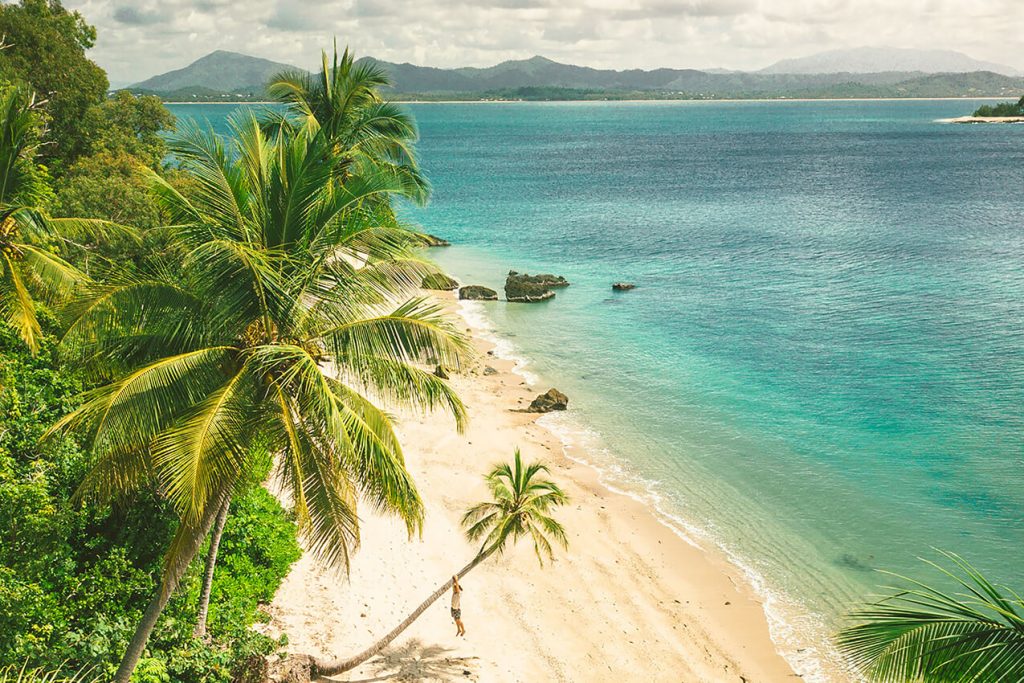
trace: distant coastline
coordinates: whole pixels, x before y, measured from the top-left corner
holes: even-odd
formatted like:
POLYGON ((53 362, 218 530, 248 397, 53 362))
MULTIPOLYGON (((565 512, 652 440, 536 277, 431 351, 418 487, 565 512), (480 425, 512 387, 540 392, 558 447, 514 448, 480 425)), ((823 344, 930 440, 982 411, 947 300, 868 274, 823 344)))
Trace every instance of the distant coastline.
MULTIPOLYGON (((992 96, 947 96, 943 97, 831 97, 815 98, 811 97, 797 98, 781 97, 737 98, 664 98, 612 99, 453 99, 408 99, 394 98, 389 101, 402 104, 510 104, 533 103, 677 103, 758 102, 848 102, 903 101, 968 101, 983 100, 1004 101, 1006 97, 992 96)), ((188 101, 165 100, 163 104, 180 105, 224 105, 259 104, 268 105, 277 103, 264 100, 230 100, 188 101)), ((954 119, 943 119, 942 122, 962 122, 954 119)), ((984 118, 982 117, 959 117, 963 118, 984 118)))
POLYGON ((949 119, 941 119, 940 122, 946 123, 971 124, 1014 123, 1012 124, 1024 123, 1024 116, 963 116, 949 119))

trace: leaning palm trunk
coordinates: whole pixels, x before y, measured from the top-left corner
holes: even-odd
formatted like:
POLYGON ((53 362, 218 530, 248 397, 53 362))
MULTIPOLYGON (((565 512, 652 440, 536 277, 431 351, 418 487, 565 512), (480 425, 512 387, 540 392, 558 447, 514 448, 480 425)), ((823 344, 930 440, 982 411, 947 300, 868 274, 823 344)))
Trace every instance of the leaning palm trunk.
MULTIPOLYGON (((325 662, 315 659, 311 663, 311 676, 331 676, 353 669, 378 654, 405 630, 425 611, 448 591, 452 588, 453 580, 449 579, 421 604, 402 622, 391 631, 363 652, 349 658, 325 662)), ((474 559, 459 571, 457 576, 461 578, 496 551, 496 547, 492 546, 478 553, 474 559)))
MULTIPOLYGON (((137 627, 114 677, 114 683, 129 683, 132 674, 145 649, 149 637, 163 609, 178 586, 188 567, 198 552, 204 539, 210 531, 219 512, 225 506, 218 501, 208 506, 198 524, 190 531, 185 529, 183 536, 175 540, 174 546, 180 543, 180 548, 175 548, 173 554, 168 554, 172 558, 165 569, 163 578, 137 627)), ((183 532, 180 528, 179 534, 183 532)))
POLYGON ((230 504, 230 498, 225 500, 218 514, 213 530, 206 562, 203 585, 200 596, 196 625, 194 631, 195 638, 204 638, 206 634, 207 619, 212 588, 212 582, 216 565, 219 545, 226 521, 230 504))

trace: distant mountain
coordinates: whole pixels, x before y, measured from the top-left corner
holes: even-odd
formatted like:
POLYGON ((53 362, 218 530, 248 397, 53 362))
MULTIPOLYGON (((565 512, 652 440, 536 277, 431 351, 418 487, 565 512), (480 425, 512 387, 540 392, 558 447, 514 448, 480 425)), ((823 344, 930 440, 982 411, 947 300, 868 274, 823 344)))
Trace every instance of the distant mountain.
MULTIPOLYGON (((920 68, 897 71, 887 67, 899 65, 920 67, 921 63, 907 58, 902 62, 884 61, 885 68, 865 73, 812 70, 808 73, 728 71, 684 69, 624 70, 620 71, 563 64, 537 55, 529 59, 507 61, 490 67, 445 69, 387 62, 364 57, 362 61, 374 61, 390 73, 394 84, 390 94, 397 99, 604 99, 645 98, 708 99, 723 98, 1013 96, 1024 94, 1024 80, 987 70, 965 73, 951 72, 934 75, 920 68)), ((263 99, 266 80, 289 65, 236 53, 216 51, 182 69, 156 76, 129 88, 134 92, 152 93, 173 101, 227 101, 263 99)), ((936 58, 933 63, 949 69, 951 62, 936 58)), ((823 69, 829 60, 822 60, 812 69, 823 69)), ((858 66, 849 60, 841 63, 850 69, 858 66)), ((862 61, 864 68, 879 65, 862 61)), ((772 68, 794 68, 781 63, 772 68)))
POLYGON ((183 68, 155 76, 128 87, 132 90, 148 91, 160 93, 174 91, 183 92, 192 89, 203 89, 211 91, 227 93, 238 93, 246 91, 262 92, 264 86, 271 76, 282 70, 296 68, 289 65, 239 53, 217 50, 197 60, 183 68))
POLYGON ((891 71, 933 73, 961 73, 987 71, 1009 76, 1019 76, 1024 74, 1014 67, 977 60, 959 52, 944 50, 929 50, 865 47, 859 48, 827 51, 806 57, 782 60, 760 71, 765 74, 813 74, 842 73, 859 74, 891 71))

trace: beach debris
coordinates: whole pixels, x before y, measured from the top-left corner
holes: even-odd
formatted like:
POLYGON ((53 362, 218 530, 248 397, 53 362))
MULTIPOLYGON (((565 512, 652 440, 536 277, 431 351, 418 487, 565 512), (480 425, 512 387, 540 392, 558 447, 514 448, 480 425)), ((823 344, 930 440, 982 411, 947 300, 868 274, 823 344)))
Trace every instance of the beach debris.
POLYGON ((479 285, 467 285, 459 288, 459 300, 498 300, 498 295, 495 290, 479 285))
POLYGON ((490 366, 486 366, 483 371, 483 374, 489 376, 498 374, 498 371, 494 368, 490 366))
POLYGON ((628 291, 636 288, 636 285, 634 283, 624 282, 614 282, 611 286, 614 291, 628 291))
POLYGON ((449 374, 443 365, 438 364, 433 374, 438 377, 442 379, 449 379, 449 374))
POLYGON ((459 286, 457 281, 446 274, 440 273, 432 273, 425 276, 420 284, 423 289, 446 291, 455 289, 459 286))
POLYGON ((450 242, 444 239, 434 235, 425 233, 422 233, 421 236, 426 247, 445 247, 452 246, 450 242))
POLYGON ((530 275, 512 270, 508 273, 504 287, 506 299, 511 302, 533 303, 552 298, 555 294, 550 288, 557 287, 566 287, 570 284, 564 277, 551 274, 530 275))
POLYGON ((546 413, 558 410, 566 410, 569 398, 566 395, 556 389, 553 388, 542 394, 536 397, 531 403, 527 410, 528 412, 541 413, 546 413))

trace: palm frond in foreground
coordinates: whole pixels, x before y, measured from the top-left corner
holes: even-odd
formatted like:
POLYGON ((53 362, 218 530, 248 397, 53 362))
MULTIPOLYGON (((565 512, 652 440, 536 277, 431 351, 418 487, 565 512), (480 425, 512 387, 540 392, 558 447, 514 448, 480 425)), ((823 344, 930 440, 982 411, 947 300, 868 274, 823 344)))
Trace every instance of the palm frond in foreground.
POLYGON ((952 683, 1024 680, 1024 600, 1014 592, 993 584, 960 556, 943 551, 942 555, 953 565, 952 571, 928 560, 929 564, 963 589, 951 594, 918 581, 894 575, 906 584, 898 593, 851 614, 858 623, 844 629, 837 637, 839 647, 859 670, 872 681, 891 683, 924 681, 940 683, 952 683))

